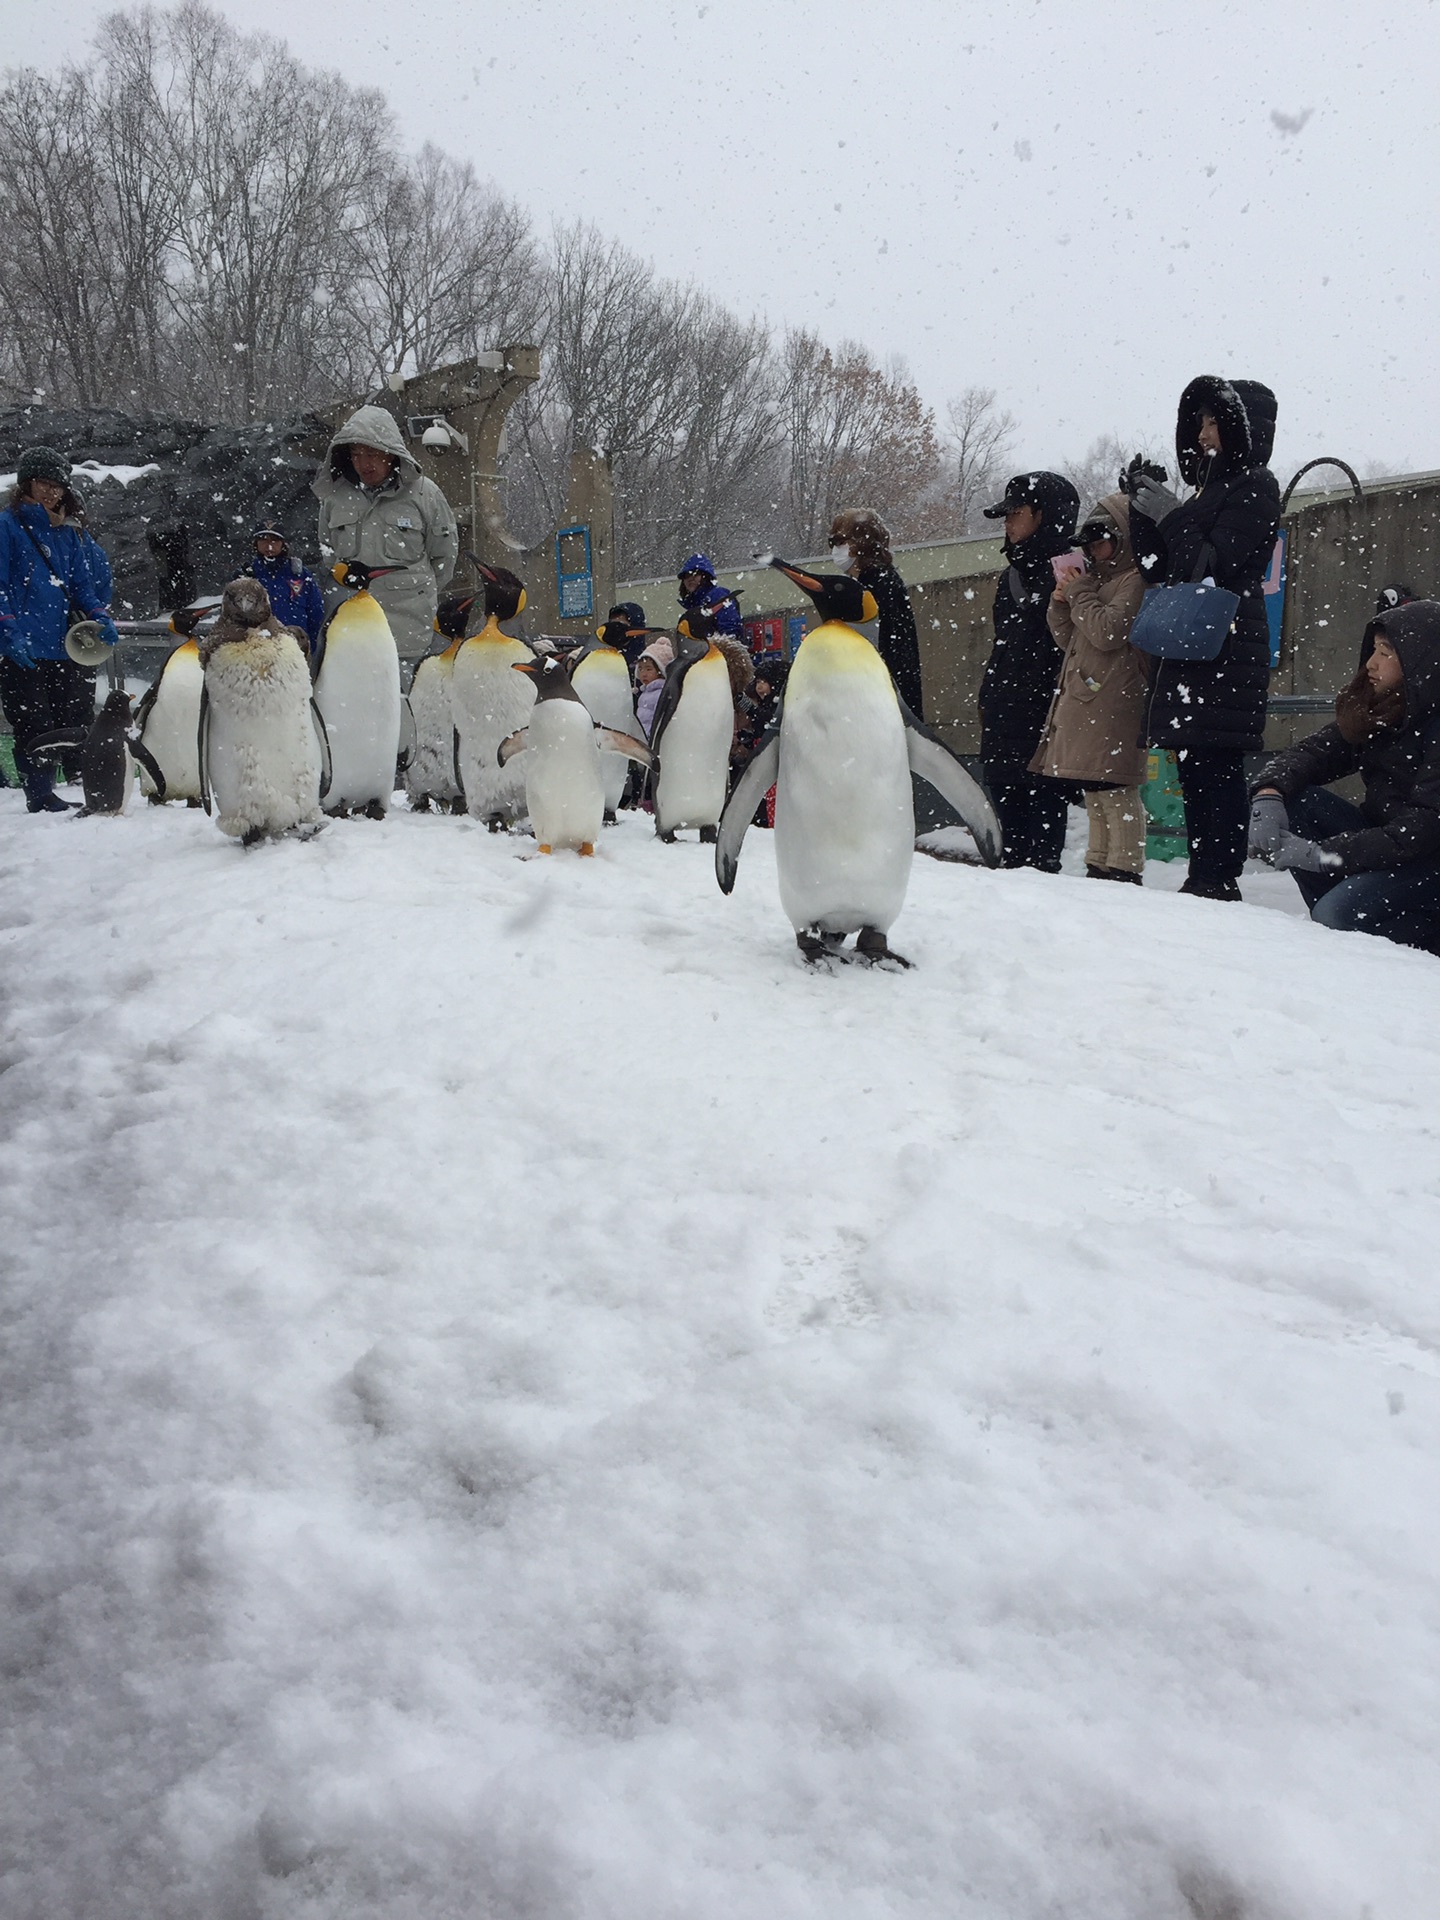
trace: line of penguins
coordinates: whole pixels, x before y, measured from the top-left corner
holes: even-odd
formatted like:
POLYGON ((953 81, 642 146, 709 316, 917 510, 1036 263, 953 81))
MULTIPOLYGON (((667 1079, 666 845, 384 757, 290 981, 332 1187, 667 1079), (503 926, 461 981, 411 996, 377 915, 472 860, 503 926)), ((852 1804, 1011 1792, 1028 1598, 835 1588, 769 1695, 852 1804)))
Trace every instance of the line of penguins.
POLYGON ((863 627, 877 618, 874 598, 850 576, 821 574, 771 559, 813 602, 821 621, 799 644, 774 721, 733 787, 730 778, 734 711, 729 664, 701 618, 682 620, 648 743, 637 720, 628 661, 604 636, 574 648, 504 632, 525 608, 525 586, 511 571, 480 565, 482 593, 450 596, 435 620, 446 646, 419 662, 406 698, 393 636, 370 582, 381 572, 353 562, 334 571, 348 592, 329 618, 313 660, 274 616, 262 586, 247 576, 228 585, 212 632, 195 635, 206 609, 187 609, 171 622, 181 638, 131 719, 128 694, 111 693, 88 736, 54 735, 49 748, 79 747, 87 812, 121 812, 130 797, 132 757, 151 803, 180 798, 205 808, 241 844, 319 831, 326 814, 385 817, 400 766, 412 809, 467 812, 496 832, 528 820, 542 854, 567 849, 589 857, 622 800, 632 763, 640 767, 661 840, 692 829, 713 846, 719 888, 732 892, 745 833, 771 788, 779 894, 805 961, 909 965, 887 942, 907 892, 915 840, 912 774, 930 783, 966 823, 986 866, 1000 864, 1001 832, 988 798, 961 763, 907 708, 863 627), (479 598, 484 624, 467 634, 479 598))

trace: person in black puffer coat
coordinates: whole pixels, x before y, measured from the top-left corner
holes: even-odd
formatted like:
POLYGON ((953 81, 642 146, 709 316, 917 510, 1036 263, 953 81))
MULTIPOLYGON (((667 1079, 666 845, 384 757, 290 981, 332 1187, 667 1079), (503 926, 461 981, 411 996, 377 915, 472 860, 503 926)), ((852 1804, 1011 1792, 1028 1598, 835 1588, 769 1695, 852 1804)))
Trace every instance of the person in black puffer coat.
POLYGON ((1440 602, 1415 601, 1374 618, 1364 633, 1360 670, 1336 701, 1336 721, 1270 760, 1255 783, 1250 830, 1250 850, 1280 868, 1292 871, 1314 921, 1331 928, 1366 932, 1440 953, 1440 602), (1361 806, 1327 790, 1331 783, 1357 771, 1365 781, 1361 806))
POLYGON ((1271 646, 1262 588, 1280 525, 1279 487, 1267 464, 1275 434, 1276 402, 1273 391, 1257 382, 1201 376, 1185 387, 1177 413, 1176 448, 1181 474, 1199 490, 1181 505, 1163 484, 1141 472, 1132 485, 1132 538, 1141 573, 1151 587, 1207 577, 1241 597, 1235 623, 1213 662, 1155 659, 1146 711, 1144 743, 1175 752, 1186 810, 1190 870, 1181 891, 1221 900, 1239 900, 1249 812, 1242 757, 1263 747, 1271 646))
POLYGON ((1063 658, 1046 620, 1056 580, 1052 560, 1072 548, 1080 503, 1074 485, 1056 473, 1038 471, 1011 477, 1001 501, 983 511, 988 519, 1004 518, 1007 571, 1001 576, 994 605, 995 642, 985 668, 978 697, 982 726, 981 761, 1002 831, 1002 865, 1058 872, 1065 838, 1070 786, 1028 771, 1046 723, 1063 658))
POLYGON ((877 649, 891 674, 900 697, 916 718, 924 719, 920 653, 915 621, 904 580, 895 566, 890 545, 891 536, 878 515, 871 509, 846 509, 834 517, 830 530, 831 558, 872 594, 878 608, 877 649))

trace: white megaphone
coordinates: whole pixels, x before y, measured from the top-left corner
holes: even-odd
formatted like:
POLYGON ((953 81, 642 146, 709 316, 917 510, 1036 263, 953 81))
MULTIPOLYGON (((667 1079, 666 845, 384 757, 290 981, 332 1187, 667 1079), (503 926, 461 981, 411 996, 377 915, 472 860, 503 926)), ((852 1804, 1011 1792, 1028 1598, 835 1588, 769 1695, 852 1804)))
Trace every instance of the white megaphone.
POLYGON ((85 668, 97 667, 109 660, 113 646, 106 640, 98 621, 84 620, 75 623, 68 630, 64 639, 65 650, 70 659, 85 668))

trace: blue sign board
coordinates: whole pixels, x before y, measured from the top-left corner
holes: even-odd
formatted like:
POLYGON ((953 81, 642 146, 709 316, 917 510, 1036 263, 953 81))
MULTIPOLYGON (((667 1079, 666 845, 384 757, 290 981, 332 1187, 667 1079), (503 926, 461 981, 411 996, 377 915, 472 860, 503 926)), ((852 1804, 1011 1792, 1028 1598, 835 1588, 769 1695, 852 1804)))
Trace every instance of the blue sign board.
POLYGON ((1263 590, 1270 637, 1270 663, 1272 670, 1278 666, 1280 659, 1286 573, 1287 533, 1282 529, 1277 539, 1269 569, 1263 583, 1263 590))
POLYGON ((557 532, 555 544, 558 612, 561 619, 591 618, 594 614, 594 584, 589 526, 581 524, 561 529, 557 532))
POLYGON ((787 617, 786 626, 786 643, 785 652, 792 660, 808 630, 808 618, 803 614, 792 614, 787 617))

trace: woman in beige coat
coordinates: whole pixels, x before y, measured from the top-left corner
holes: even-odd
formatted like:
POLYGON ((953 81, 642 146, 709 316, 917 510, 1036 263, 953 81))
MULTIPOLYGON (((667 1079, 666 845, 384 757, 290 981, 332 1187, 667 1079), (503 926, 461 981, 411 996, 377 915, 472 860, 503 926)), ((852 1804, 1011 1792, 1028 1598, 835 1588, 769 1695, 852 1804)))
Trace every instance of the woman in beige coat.
POLYGON ((1145 816, 1138 789, 1146 774, 1147 756, 1140 740, 1147 683, 1142 656, 1130 646, 1128 636, 1145 591, 1130 542, 1128 499, 1120 492, 1104 498, 1088 516, 1076 537, 1086 556, 1085 568, 1058 583, 1046 613, 1051 633, 1064 652, 1057 688, 1030 771, 1084 787, 1090 828, 1086 865, 1089 876, 1140 884, 1145 855, 1145 816))

